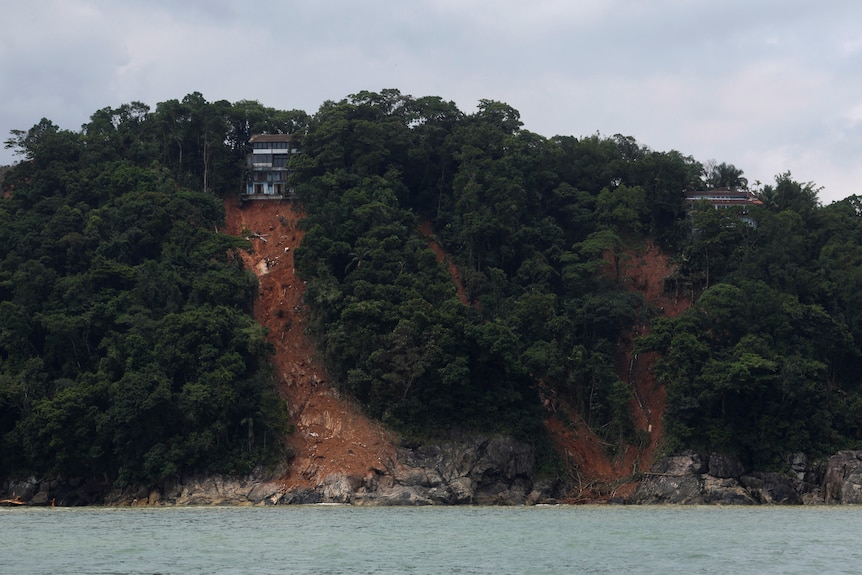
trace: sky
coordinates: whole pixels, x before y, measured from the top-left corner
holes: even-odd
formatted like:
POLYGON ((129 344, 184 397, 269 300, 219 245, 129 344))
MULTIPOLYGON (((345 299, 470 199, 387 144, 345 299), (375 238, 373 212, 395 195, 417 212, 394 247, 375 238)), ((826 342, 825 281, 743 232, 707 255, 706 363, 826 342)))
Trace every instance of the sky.
MULTIPOLYGON (((198 91, 209 101, 256 100, 268 107, 316 112, 326 100, 340 100, 359 91, 393 88, 415 97, 439 96, 471 114, 481 99, 501 101, 519 110, 525 128, 546 137, 623 134, 656 151, 676 150, 701 162, 733 163, 751 182, 773 183, 776 175, 790 171, 794 180, 822 187, 819 198, 824 205, 862 192, 862 2, 851 0, 419 0, 0 0, 0 135, 4 141, 12 129, 28 129, 44 117, 65 129, 78 130, 96 110, 139 100, 151 106, 198 91)), ((0 149, 0 165, 17 161, 10 150, 0 149)))

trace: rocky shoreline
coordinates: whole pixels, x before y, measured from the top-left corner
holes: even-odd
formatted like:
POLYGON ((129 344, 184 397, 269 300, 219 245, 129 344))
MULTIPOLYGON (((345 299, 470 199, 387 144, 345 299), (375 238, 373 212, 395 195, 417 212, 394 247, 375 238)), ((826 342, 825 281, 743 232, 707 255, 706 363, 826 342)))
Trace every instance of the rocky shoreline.
POLYGON ((744 505, 771 504, 795 505, 862 504, 862 451, 841 451, 824 462, 810 463, 803 453, 788 455, 785 460, 787 472, 748 472, 738 460, 717 454, 712 454, 706 457, 695 453, 686 453, 661 459, 644 478, 629 503, 635 504, 744 505))
POLYGON ((335 503, 374 506, 437 505, 521 505, 558 502, 562 492, 560 482, 533 481, 535 455, 530 446, 507 437, 480 436, 412 448, 400 447, 394 460, 386 462, 382 469, 373 469, 361 477, 333 473, 323 478, 313 487, 291 485, 290 479, 276 479, 281 474, 259 472, 247 477, 213 475, 189 477, 167 482, 157 488, 110 489, 106 481, 74 479, 41 480, 34 478, 6 482, 0 491, 0 498, 32 505, 75 506, 80 505, 135 506, 239 505, 273 505, 335 503))
MULTIPOLYGON (((155 488, 112 489, 104 480, 60 479, 41 480, 33 478, 6 482, 0 490, 0 500, 13 504, 36 506, 106 505, 111 506, 268 505, 335 503, 368 506, 462 505, 524 505, 565 503, 568 487, 559 481, 534 481, 535 454, 530 446, 507 437, 482 436, 411 448, 400 448, 395 459, 361 477, 333 474, 321 479, 314 487, 291 485, 289 480, 274 480, 278 474, 257 473, 242 478, 214 475, 183 478, 155 488)), ((733 505, 779 504, 784 505, 862 504, 862 451, 840 451, 826 462, 810 463, 802 453, 788 456, 786 473, 747 471, 738 460, 717 454, 684 453, 661 459, 642 478, 633 496, 610 503, 630 504, 733 505)))

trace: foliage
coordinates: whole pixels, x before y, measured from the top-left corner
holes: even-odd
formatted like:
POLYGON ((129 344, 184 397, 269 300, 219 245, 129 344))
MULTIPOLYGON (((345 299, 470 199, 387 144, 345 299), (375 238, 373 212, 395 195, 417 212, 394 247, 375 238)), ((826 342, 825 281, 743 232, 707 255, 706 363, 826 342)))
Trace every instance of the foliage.
POLYGON ((799 450, 812 455, 824 455, 841 448, 857 445, 860 439, 859 399, 861 390, 857 375, 860 365, 857 294, 858 249, 861 227, 856 197, 821 208, 813 184, 798 184, 787 173, 776 176, 776 186, 765 186, 757 194, 763 205, 751 207, 743 218, 729 210, 702 209, 693 213, 694 231, 684 247, 681 276, 704 291, 691 311, 675 319, 656 322, 653 333, 640 342, 643 349, 659 350, 663 356, 655 371, 668 390, 667 428, 672 446, 736 453, 754 466, 775 465, 788 453, 799 450))
POLYGON ((44 119, 28 132, 16 131, 8 142, 25 158, 6 175, 3 188, 10 190, 0 205, 0 474, 60 474, 67 477, 106 477, 118 484, 156 483, 189 471, 204 470, 243 472, 275 455, 286 427, 286 409, 276 395, 267 364, 268 347, 263 329, 249 316, 257 280, 244 270, 235 250, 248 248, 247 242, 214 231, 224 218, 221 200, 207 191, 234 178, 240 166, 223 144, 230 119, 256 106, 208 104, 193 94, 182 103, 167 103, 153 114, 139 102, 96 112, 81 133, 66 132, 44 119), (182 158, 159 143, 161 126, 173 126, 182 158), (167 115, 183 109, 194 129, 167 115), (190 190, 181 183, 199 183, 190 190))
MULTIPOLYGON (((538 388, 556 389, 576 406, 588 423, 615 440, 631 438, 633 429, 625 405, 631 393, 615 373, 615 342, 638 314, 642 302, 625 290, 614 273, 607 274, 606 250, 624 250, 624 238, 659 226, 668 213, 651 207, 650 199, 668 194, 666 186, 690 179, 688 160, 677 154, 656 154, 625 138, 546 139, 522 129, 518 112, 506 104, 483 99, 474 114, 464 114, 436 97, 416 99, 390 89, 379 94, 362 92, 339 102, 326 102, 312 119, 304 138, 304 162, 299 168, 297 195, 307 213, 305 241, 296 255, 298 271, 307 280, 313 330, 333 380, 368 407, 371 413, 405 430, 423 432, 461 426, 535 435, 542 432, 538 388), (420 222, 428 222, 445 248, 456 259, 472 305, 459 303, 449 277, 417 230, 420 222), (666 183, 640 165, 645 162, 660 170, 666 183)), ((681 197, 667 204, 673 225, 683 213, 681 197)))
POLYGON ((657 373, 668 389, 668 439, 673 446, 737 452, 755 465, 767 465, 789 450, 823 453, 859 440, 859 389, 852 375, 860 366, 856 342, 862 322, 856 319, 859 204, 820 208, 815 185, 795 183, 788 172, 754 191, 763 204, 742 213, 702 206, 687 214, 684 190, 748 187, 742 171, 729 163, 700 163, 678 152, 654 152, 626 136, 547 139, 522 129, 518 112, 504 103, 483 100, 471 115, 435 97, 417 100, 391 89, 378 94, 362 92, 339 102, 327 102, 310 121, 305 140, 306 159, 298 179, 300 199, 308 212, 306 240, 297 261, 308 283, 314 330, 334 380, 379 416, 401 427, 495 426, 510 429, 539 413, 524 408, 540 391, 569 399, 585 422, 615 443, 638 441, 628 411, 632 394, 615 370, 620 335, 645 313, 641 299, 622 288, 626 250, 650 237, 681 256, 678 281, 700 299, 692 311, 674 320, 660 320, 639 347, 663 352, 657 373), (438 239, 457 262, 471 305, 460 305, 415 230, 419 222, 431 223, 438 239))
POLYGON ((760 203, 744 211, 685 206, 684 190, 749 187, 742 171, 729 163, 699 162, 677 151, 655 152, 627 136, 543 137, 523 129, 518 111, 505 103, 483 99, 471 114, 438 97, 414 98, 392 89, 325 102, 315 114, 266 108, 255 102, 207 102, 199 92, 149 108, 138 102, 97 111, 79 133, 63 130, 46 119, 6 140, 23 158, 6 176, 0 210, 0 474, 22 471, 107 475, 118 482, 155 481, 193 469, 241 469, 262 460, 266 440, 284 432, 285 410, 273 391, 263 330, 247 316, 257 287, 234 254, 243 241, 212 232, 223 216, 215 196, 233 193, 240 180, 249 137, 255 133, 292 133, 302 149, 290 162, 306 235, 295 255, 297 271, 306 282, 311 332, 333 383, 359 401, 370 414, 407 433, 425 435, 456 428, 513 433, 542 445, 542 399, 563 397, 589 426, 617 445, 639 441, 629 411, 632 390, 617 371, 620 338, 652 313, 625 284, 626 254, 652 240, 677 256, 676 281, 697 303, 675 319, 656 319, 638 347, 661 352, 655 373, 668 392, 666 428, 671 447, 736 452, 754 466, 769 466, 789 450, 821 454, 862 440, 862 355, 857 344, 862 336, 862 201, 857 196, 823 207, 816 187, 780 173, 773 184, 751 186, 760 203), (429 247, 432 240, 444 247, 464 284, 468 303, 460 301, 447 268, 429 247))

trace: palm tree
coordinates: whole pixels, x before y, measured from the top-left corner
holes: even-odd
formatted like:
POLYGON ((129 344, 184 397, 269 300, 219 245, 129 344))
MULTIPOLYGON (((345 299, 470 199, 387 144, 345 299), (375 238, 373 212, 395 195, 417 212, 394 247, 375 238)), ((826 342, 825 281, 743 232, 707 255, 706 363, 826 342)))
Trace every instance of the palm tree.
POLYGON ((723 163, 717 164, 710 162, 705 168, 705 184, 707 189, 717 189, 721 188, 736 189, 738 188, 747 189, 748 181, 743 175, 743 171, 731 164, 723 163))

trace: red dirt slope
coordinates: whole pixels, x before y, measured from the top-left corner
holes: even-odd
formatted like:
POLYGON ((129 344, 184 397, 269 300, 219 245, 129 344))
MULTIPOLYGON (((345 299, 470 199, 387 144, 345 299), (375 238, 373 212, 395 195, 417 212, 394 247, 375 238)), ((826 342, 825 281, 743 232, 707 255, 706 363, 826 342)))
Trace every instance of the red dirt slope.
POLYGON ((395 450, 390 436, 383 428, 364 417, 357 406, 339 395, 325 380, 324 371, 314 356, 314 348, 305 334, 307 322, 302 302, 305 285, 294 273, 293 253, 302 240, 303 232, 296 226, 301 216, 289 201, 267 200, 245 202, 241 207, 235 198, 225 200, 226 218, 226 233, 237 236, 250 235, 254 252, 241 254, 245 263, 259 277, 259 296, 254 305, 254 317, 269 330, 268 340, 275 346, 274 362, 280 395, 288 402, 291 419, 297 430, 286 439, 296 454, 284 479, 286 487, 317 487, 331 474, 345 474, 358 480, 371 478, 386 468, 386 463, 394 458, 395 450))
MULTIPOLYGON (((381 426, 367 419, 355 404, 342 397, 324 381, 324 371, 314 356, 314 349, 305 332, 307 323, 302 303, 304 284, 294 274, 293 254, 304 233, 296 226, 301 216, 288 201, 251 201, 240 207, 235 199, 225 201, 227 219, 225 232, 234 235, 250 235, 254 252, 241 254, 245 263, 259 278, 260 290, 254 311, 255 318, 269 329, 269 339, 275 347, 274 363, 281 396, 288 402, 291 418, 297 429, 287 440, 296 453, 284 479, 286 487, 317 487, 331 474, 346 474, 358 480, 369 479, 383 472, 394 459, 393 437, 381 426)), ((655 385, 651 370, 655 358, 645 354, 632 360, 633 339, 649 328, 642 322, 621 344, 618 359, 620 377, 633 387, 632 411, 637 429, 644 431, 650 440, 640 449, 630 446, 615 459, 608 456, 606 445, 576 417, 574 410, 547 391, 545 399, 548 415, 545 424, 565 460, 578 489, 571 502, 601 501, 613 497, 630 495, 637 485, 628 480, 636 472, 648 469, 655 450, 662 438, 662 419, 665 403, 664 389, 655 385)), ((662 292, 664 278, 673 270, 668 258, 650 244, 641 253, 630 253, 624 260, 621 271, 622 279, 629 288, 642 294, 657 313, 672 316, 686 309, 690 302, 666 297, 662 292)), ((462 302, 469 306, 457 269, 438 244, 429 241, 440 261, 446 261, 462 302)), ((433 232, 426 223, 421 230, 428 237, 433 232)))
POLYGON ((437 241, 433 239, 433 228, 431 222, 425 220, 420 227, 420 231, 424 237, 428 238, 430 248, 435 252, 438 263, 445 263, 456 289, 459 300, 466 306, 471 305, 466 294, 466 290, 461 279, 460 272, 458 268, 452 261, 442 248, 437 241))
MULTIPOLYGON (((657 385, 651 372, 656 358, 654 353, 633 355, 634 339, 648 332, 649 325, 643 320, 637 323, 632 333, 626 334, 620 343, 617 359, 617 370, 621 379, 631 385, 633 398, 630 407, 636 429, 644 432, 649 441, 641 447, 627 446, 624 452, 615 457, 608 456, 608 448, 612 446, 602 441, 580 418, 575 410, 546 386, 539 384, 547 414, 545 425, 561 456, 575 486, 575 492, 571 494, 571 502, 593 502, 631 495, 638 485, 629 479, 638 472, 648 470, 653 461, 654 454, 663 437, 663 415, 665 407, 665 388, 657 385)), ((643 250, 624 254, 620 259, 620 279, 629 290, 640 293, 646 304, 655 314, 672 317, 690 307, 690 301, 664 296, 664 278, 671 274, 674 268, 666 255, 650 242, 643 250)), ((461 302, 470 306, 458 269, 434 238, 431 222, 424 222, 420 228, 440 262, 446 263, 461 302)), ((606 273, 613 273, 613 253, 606 254, 609 265, 606 273)))
MULTIPOLYGON (((639 448, 627 446, 624 452, 612 458, 600 438, 577 418, 574 410, 561 401, 545 401, 551 412, 546 421, 546 426, 569 467, 579 489, 572 497, 572 502, 589 502, 631 495, 638 485, 630 480, 635 473, 648 470, 663 437, 663 417, 666 399, 665 388, 656 384, 652 371, 656 358, 654 353, 633 355, 634 339, 648 332, 648 325, 643 318, 620 342, 617 358, 617 370, 622 380, 631 385, 633 398, 630 406, 636 429, 644 433, 648 439, 647 443, 639 448), (564 409, 567 420, 577 422, 567 426, 556 413, 564 409)), ((656 314, 672 317, 689 308, 691 301, 666 296, 663 292, 664 279, 670 275, 674 268, 668 257, 652 244, 648 244, 643 250, 626 254, 621 260, 621 280, 628 289, 641 294, 646 304, 656 314)), ((608 254, 609 267, 612 268, 613 254, 608 254)))

